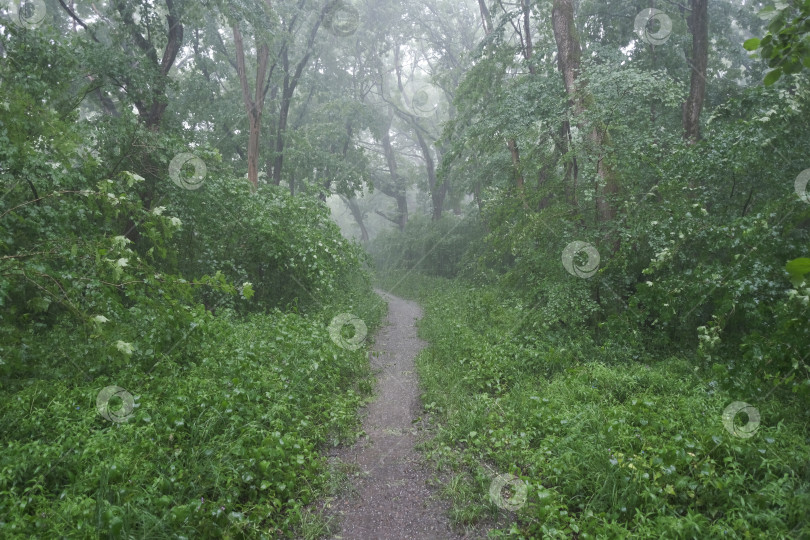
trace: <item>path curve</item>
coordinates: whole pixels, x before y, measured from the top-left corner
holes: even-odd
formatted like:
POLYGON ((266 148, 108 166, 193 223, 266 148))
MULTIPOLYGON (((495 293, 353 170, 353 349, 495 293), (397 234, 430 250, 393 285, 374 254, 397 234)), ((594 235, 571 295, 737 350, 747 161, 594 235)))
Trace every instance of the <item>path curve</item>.
POLYGON ((336 455, 345 462, 356 465, 362 473, 353 479, 355 494, 342 496, 332 504, 332 511, 342 526, 336 539, 353 540, 457 539, 464 538, 452 530, 446 515, 447 507, 437 500, 427 481, 431 473, 424 465, 414 446, 418 439, 415 423, 421 412, 418 384, 413 358, 428 344, 417 337, 416 321, 423 315, 416 303, 376 290, 389 304, 386 325, 378 332, 371 363, 377 377, 376 399, 368 405, 363 424, 366 435, 352 447, 339 449, 336 455))

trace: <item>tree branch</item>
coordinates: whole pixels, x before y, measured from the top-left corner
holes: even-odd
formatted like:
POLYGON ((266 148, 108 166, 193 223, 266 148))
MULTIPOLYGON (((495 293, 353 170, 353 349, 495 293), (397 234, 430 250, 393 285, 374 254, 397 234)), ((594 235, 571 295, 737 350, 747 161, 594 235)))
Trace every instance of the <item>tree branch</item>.
MULTIPOLYGON (((69 6, 67 6, 63 0, 58 0, 62 8, 68 13, 71 18, 87 31, 89 31, 87 26, 76 14, 69 6)), ((99 41, 94 34, 90 32, 91 38, 99 44, 99 41)))

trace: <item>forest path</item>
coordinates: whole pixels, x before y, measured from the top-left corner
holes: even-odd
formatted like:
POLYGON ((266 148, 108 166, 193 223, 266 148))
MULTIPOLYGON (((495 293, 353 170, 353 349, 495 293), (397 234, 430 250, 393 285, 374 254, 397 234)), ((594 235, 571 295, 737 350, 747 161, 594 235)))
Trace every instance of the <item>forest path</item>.
POLYGON ((352 493, 345 494, 332 503, 332 511, 342 526, 336 538, 348 540, 395 539, 449 539, 468 538, 452 531, 446 513, 447 507, 437 500, 427 481, 431 473, 421 461, 421 457, 414 447, 418 440, 416 422, 420 415, 419 390, 413 359, 427 344, 417 336, 416 321, 423 315, 418 304, 377 290, 381 297, 390 304, 386 324, 378 332, 371 361, 372 367, 377 376, 376 399, 368 405, 363 424, 366 435, 352 447, 339 449, 335 454, 345 463, 358 469, 360 473, 352 478, 352 493))

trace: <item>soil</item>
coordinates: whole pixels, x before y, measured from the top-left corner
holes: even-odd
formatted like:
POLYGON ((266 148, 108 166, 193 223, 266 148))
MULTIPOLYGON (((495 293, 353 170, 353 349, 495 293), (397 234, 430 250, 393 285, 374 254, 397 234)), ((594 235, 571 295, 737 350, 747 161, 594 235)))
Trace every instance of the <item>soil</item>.
POLYGON ((437 478, 414 447, 420 441, 419 418, 421 411, 418 382, 413 359, 427 344, 417 337, 416 321, 423 315, 417 304, 380 291, 376 291, 389 303, 388 319, 377 335, 371 359, 372 367, 377 375, 376 399, 368 405, 363 424, 365 435, 352 447, 338 449, 331 455, 360 472, 351 478, 353 486, 331 504, 330 512, 341 526, 336 539, 355 540, 387 539, 395 540, 480 538, 452 530, 447 515, 448 505, 439 499, 427 480, 437 478))

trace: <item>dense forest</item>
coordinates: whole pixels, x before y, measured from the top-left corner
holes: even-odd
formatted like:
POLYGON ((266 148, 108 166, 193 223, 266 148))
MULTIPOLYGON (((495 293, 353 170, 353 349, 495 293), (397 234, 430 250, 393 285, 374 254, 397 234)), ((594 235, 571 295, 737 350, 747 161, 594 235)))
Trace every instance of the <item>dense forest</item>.
POLYGON ((335 465, 328 452, 363 439, 363 407, 380 398, 370 361, 376 332, 385 326, 387 305, 374 288, 420 303, 424 312, 417 329, 427 345, 415 359, 420 399, 420 452, 436 495, 458 537, 557 538, 810 538, 810 10, 810 0, 219 0, 4 0, 0 13, 0 538, 341 538, 328 501, 345 496, 358 472, 335 465))

